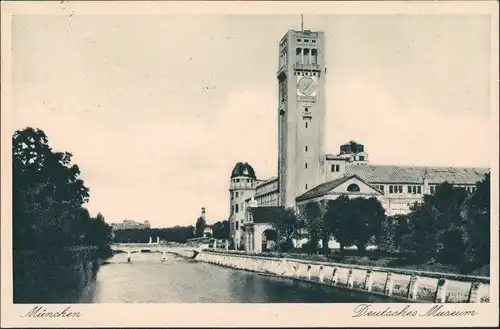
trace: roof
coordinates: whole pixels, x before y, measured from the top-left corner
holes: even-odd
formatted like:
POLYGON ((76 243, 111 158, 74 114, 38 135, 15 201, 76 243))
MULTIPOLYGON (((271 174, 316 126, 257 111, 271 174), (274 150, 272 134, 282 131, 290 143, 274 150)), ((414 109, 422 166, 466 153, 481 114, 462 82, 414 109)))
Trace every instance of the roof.
POLYGON ((423 183, 424 177, 426 177, 429 184, 440 184, 446 182, 456 184, 474 184, 482 179, 486 173, 490 171, 489 168, 473 168, 451 167, 431 167, 409 166, 377 165, 362 165, 346 164, 346 176, 356 175, 362 179, 370 183, 423 183))
POLYGON ((252 213, 253 221, 255 223, 271 223, 275 221, 275 219, 280 218, 284 213, 284 209, 281 207, 277 207, 268 206, 264 207, 251 207, 247 209, 252 213))
POLYGON ((296 198, 297 201, 303 200, 323 195, 342 184, 351 179, 351 178, 356 175, 353 175, 349 176, 345 176, 345 177, 330 181, 321 184, 315 187, 304 193, 296 198))
POLYGON ((245 163, 241 162, 238 162, 233 169, 231 174, 231 178, 244 176, 242 177, 249 177, 255 179, 256 179, 256 176, 254 170, 252 166, 246 162, 245 163))
POLYGON ((325 156, 326 161, 327 160, 345 160, 343 161, 347 160, 348 156, 344 155, 327 154, 325 156))
POLYGON ((270 178, 269 178, 265 180, 259 180, 258 184, 255 186, 258 187, 264 185, 265 185, 272 182, 277 180, 279 178, 277 177, 272 177, 270 178))

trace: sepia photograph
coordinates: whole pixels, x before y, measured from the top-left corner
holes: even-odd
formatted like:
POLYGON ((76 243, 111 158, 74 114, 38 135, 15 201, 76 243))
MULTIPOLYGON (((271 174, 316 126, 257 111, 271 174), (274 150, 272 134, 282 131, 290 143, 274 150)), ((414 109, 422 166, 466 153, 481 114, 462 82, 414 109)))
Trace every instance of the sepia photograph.
MULTIPOLYGON (((2 199, 2 249, 9 249, 9 274, 2 257, 2 276, 11 277, 11 303, 23 306, 22 318, 80 317, 77 305, 168 304, 349 304, 352 316, 411 315, 413 304, 430 304, 420 315, 431 317, 449 316, 450 305, 498 304, 489 276, 498 274, 497 263, 498 211, 493 201, 498 195, 497 149, 498 145, 498 106, 492 85, 497 73, 492 16, 486 13, 319 13, 277 11, 270 13, 145 13, 80 12, 64 1, 52 4, 59 13, 10 15, 9 107, 2 102, 2 194, 11 193, 11 199, 2 199), (6 187, 4 171, 9 169, 10 181, 6 187)), ((465 317, 475 313, 470 307, 454 315, 465 317)))

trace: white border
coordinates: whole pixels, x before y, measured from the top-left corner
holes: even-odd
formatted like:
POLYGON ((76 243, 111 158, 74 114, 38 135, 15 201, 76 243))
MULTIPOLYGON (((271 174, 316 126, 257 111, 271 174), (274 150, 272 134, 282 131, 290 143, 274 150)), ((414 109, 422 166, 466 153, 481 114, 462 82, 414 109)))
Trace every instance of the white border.
MULTIPOLYGON (((413 327, 436 326, 498 326, 498 252, 498 191, 498 112, 499 106, 498 87, 498 38, 498 5, 497 1, 423 2, 286 2, 179 2, 115 2, 43 2, 1 2, 1 9, 1 62, 1 102, 2 151, 1 192, 1 229, 2 235, 1 262, 1 327, 43 327, 54 326, 77 327, 116 326, 129 327, 152 326, 202 326, 206 327, 221 326, 321 326, 325 327, 348 326, 394 326, 413 327), (465 318, 455 317, 430 318, 426 317, 371 317, 353 318, 354 304, 71 304, 71 310, 80 312, 82 316, 77 319, 36 319, 19 317, 31 309, 33 305, 12 305, 11 222, 11 114, 11 74, 10 70, 11 62, 11 16, 19 14, 44 15, 70 15, 71 13, 101 15, 230 14, 393 14, 397 13, 416 14, 491 14, 491 61, 492 65, 491 90, 492 103, 491 120, 492 144, 491 156, 492 194, 492 217, 491 304, 446 304, 447 309, 473 309, 478 312, 478 316, 465 318)), ((372 304, 381 310, 390 307, 394 309, 401 308, 404 304, 372 304)), ((427 310, 432 304, 411 304, 412 309, 427 310)), ((63 305, 46 305, 52 310, 64 309, 63 305)))

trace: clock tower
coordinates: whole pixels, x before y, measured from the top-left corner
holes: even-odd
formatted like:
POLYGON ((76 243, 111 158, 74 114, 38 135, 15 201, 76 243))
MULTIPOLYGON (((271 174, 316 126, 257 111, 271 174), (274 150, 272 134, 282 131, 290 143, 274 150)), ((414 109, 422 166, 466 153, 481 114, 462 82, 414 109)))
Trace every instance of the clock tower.
POLYGON ((315 32, 307 30, 299 31, 289 30, 279 43, 279 69, 277 75, 279 89, 278 124, 278 157, 279 205, 285 207, 294 207, 296 197, 321 183, 324 167, 321 162, 324 157, 324 127, 326 107, 325 98, 325 62, 324 53, 325 45, 323 32, 315 32))

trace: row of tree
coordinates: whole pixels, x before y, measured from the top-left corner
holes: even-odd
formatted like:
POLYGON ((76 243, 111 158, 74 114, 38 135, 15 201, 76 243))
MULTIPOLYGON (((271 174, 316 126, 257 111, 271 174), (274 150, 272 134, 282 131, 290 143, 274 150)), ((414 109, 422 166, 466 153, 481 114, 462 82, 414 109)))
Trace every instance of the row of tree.
POLYGON ((423 201, 411 205, 409 214, 390 217, 386 216, 384 208, 376 198, 353 198, 343 195, 336 199, 323 202, 312 202, 300 207, 296 213, 291 209, 286 209, 284 214, 274 225, 279 234, 278 248, 282 251, 287 251, 293 248, 293 240, 308 237, 308 242, 302 247, 305 251, 315 253, 319 251, 320 240, 323 253, 329 253, 328 242, 332 236, 340 245, 341 253, 345 247, 356 246, 359 253, 365 253, 367 245, 376 244, 379 249, 387 252, 411 255, 416 262, 435 261, 448 264, 461 264, 466 263, 475 268, 489 263, 490 255, 490 174, 488 173, 476 186, 475 192, 470 193, 465 189, 445 182, 437 187, 435 193, 424 196, 423 201))
MULTIPOLYGON (((117 230, 113 232, 113 241, 119 243, 148 243, 150 236, 154 242, 158 236, 160 240, 173 242, 184 243, 190 239, 203 236, 203 231, 206 226, 202 217, 200 217, 197 222, 198 226, 177 226, 166 228, 140 229, 135 229, 117 230), (198 225, 201 221, 205 225, 198 225)), ((225 221, 219 221, 212 225, 212 234, 208 236, 218 239, 229 239, 229 221, 225 221)))
POLYGON ((50 248, 61 248, 79 246, 96 246, 102 249, 108 247, 111 239, 111 228, 100 213, 94 218, 83 205, 89 201, 89 190, 81 179, 79 167, 71 162, 72 154, 67 152, 54 152, 50 146, 46 135, 41 129, 25 128, 14 133, 12 141, 13 169, 13 206, 12 210, 13 226, 13 250, 40 250, 50 248))

